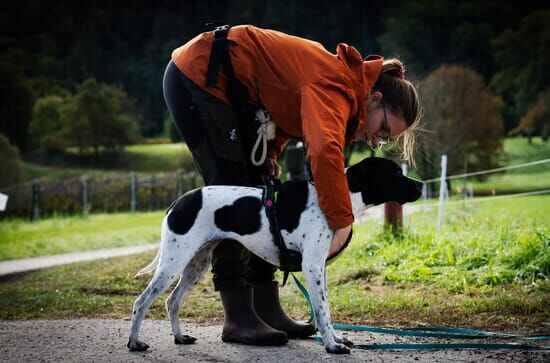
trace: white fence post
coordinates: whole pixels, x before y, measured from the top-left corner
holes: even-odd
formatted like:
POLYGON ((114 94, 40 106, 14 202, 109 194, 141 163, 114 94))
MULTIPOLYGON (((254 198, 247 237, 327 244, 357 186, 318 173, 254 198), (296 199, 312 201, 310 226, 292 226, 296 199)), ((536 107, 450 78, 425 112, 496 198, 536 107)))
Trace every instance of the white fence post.
POLYGON ((443 221, 443 212, 445 200, 447 196, 446 174, 447 168, 447 156, 445 153, 441 158, 441 173, 440 180, 439 203, 439 207, 438 220, 437 229, 440 229, 443 221))
POLYGON ((131 195, 130 204, 131 212, 135 212, 136 208, 136 176, 134 172, 130 172, 130 189, 131 195))
POLYGON ((6 209, 8 199, 8 195, 1 193, 0 194, 0 211, 5 211, 6 209))

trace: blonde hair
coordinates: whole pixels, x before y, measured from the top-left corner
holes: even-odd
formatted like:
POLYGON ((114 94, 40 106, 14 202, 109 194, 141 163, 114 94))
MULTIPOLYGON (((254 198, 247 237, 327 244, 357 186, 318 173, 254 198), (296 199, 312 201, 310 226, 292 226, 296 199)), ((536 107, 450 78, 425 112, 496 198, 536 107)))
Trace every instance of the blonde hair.
POLYGON ((420 122, 423 113, 423 109, 415 86, 408 80, 404 76, 405 71, 404 66, 400 60, 393 58, 384 60, 381 73, 371 91, 378 91, 382 92, 384 104, 393 112, 403 117, 407 124, 407 130, 397 137, 397 143, 401 153, 401 157, 415 167, 414 150, 416 142, 416 131, 419 127, 420 122))

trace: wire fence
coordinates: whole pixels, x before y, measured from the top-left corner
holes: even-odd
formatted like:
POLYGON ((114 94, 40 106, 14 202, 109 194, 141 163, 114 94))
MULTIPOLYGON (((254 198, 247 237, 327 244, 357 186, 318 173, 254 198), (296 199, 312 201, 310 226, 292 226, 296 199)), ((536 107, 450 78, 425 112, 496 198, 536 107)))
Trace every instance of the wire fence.
POLYGON ((444 221, 445 204, 452 203, 477 202, 492 201, 498 199, 510 198, 522 196, 537 195, 550 193, 550 189, 544 189, 526 192, 516 193, 498 196, 479 198, 474 198, 473 193, 473 189, 470 185, 463 194, 463 200, 449 201, 449 192, 447 184, 447 180, 466 178, 476 176, 503 172, 509 170, 528 167, 550 163, 550 159, 545 159, 519 164, 473 172, 446 176, 447 164, 447 156, 442 154, 441 161, 441 173, 440 177, 421 181, 425 184, 423 190, 424 202, 423 206, 427 207, 438 206, 438 213, 437 228, 440 228, 444 221), (440 182, 439 199, 438 203, 427 204, 426 202, 429 195, 429 183, 440 182))
POLYGON ((34 181, 14 186, 0 190, 0 192, 10 196, 5 211, 0 214, 0 218, 13 217, 28 217, 35 219, 55 214, 66 215, 83 213, 133 211, 148 211, 161 209, 167 207, 176 198, 187 191, 202 185, 202 180, 198 173, 178 171, 170 173, 162 173, 150 175, 141 175, 132 172, 126 175, 111 177, 93 177, 83 176, 54 182, 34 181))
MULTIPOLYGON (((170 173, 162 173, 151 175, 142 175, 134 173, 112 177, 89 177, 85 175, 60 181, 52 182, 34 181, 2 189, 0 191, 10 197, 4 212, 0 213, 0 218, 13 217, 28 217, 35 219, 54 214, 66 215, 83 213, 157 210, 164 208, 185 191, 201 186, 203 182, 197 173, 180 170, 170 173)), ((448 200, 449 196, 447 185, 448 180, 464 178, 500 172, 550 163, 550 159, 546 159, 491 169, 446 176, 446 155, 442 159, 442 174, 437 178, 424 180, 424 206, 439 206, 438 226, 442 224, 444 207, 446 203, 455 203, 448 200), (430 196, 430 183, 440 182, 439 197, 439 202, 428 204, 427 200, 430 196)), ((509 197, 544 194, 549 193, 550 189, 543 189, 534 191, 510 194, 503 196, 475 199, 475 201, 491 200, 509 197)), ((462 201, 467 200, 473 201, 473 189, 470 184, 469 188, 464 188, 462 201)))

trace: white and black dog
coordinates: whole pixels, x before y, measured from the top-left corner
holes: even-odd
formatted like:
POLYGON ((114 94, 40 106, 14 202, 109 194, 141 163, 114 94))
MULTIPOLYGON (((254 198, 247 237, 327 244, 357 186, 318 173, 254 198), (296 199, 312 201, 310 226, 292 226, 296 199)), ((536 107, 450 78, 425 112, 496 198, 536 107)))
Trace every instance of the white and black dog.
MULTIPOLYGON (((228 186, 208 186, 187 192, 171 205, 162 222, 162 235, 159 252, 154 260, 136 275, 140 275, 157 269, 150 283, 134 303, 131 330, 127 347, 132 351, 144 351, 149 346, 138 339, 140 326, 151 303, 175 281, 179 282, 166 301, 166 306, 176 344, 192 344, 196 338, 181 334, 178 313, 183 298, 204 274, 209 265, 212 250, 220 239, 233 239, 238 241, 251 252, 272 264, 279 266, 279 251, 274 243, 262 199, 263 188, 228 186)), ((319 206, 316 189, 310 182, 284 182, 280 187, 276 205, 279 226, 287 248, 302 253, 302 268, 314 308, 316 324, 321 334, 327 351, 333 353, 349 353, 350 342, 334 333, 331 322, 326 287, 325 263, 333 234, 319 206)), ((380 158, 368 158, 348 168, 346 172, 352 203, 353 213, 356 220, 367 207, 390 201, 404 203, 417 200, 421 195, 421 183, 403 175, 399 166, 392 161, 380 158)))

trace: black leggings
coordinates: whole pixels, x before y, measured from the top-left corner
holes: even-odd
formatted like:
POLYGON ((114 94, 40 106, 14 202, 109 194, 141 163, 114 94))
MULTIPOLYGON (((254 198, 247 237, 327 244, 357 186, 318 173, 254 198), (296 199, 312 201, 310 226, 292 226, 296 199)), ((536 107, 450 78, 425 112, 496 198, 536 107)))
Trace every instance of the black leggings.
MULTIPOLYGON (((206 185, 236 185, 251 186, 259 184, 261 180, 258 170, 250 166, 247 158, 250 154, 241 135, 238 118, 232 106, 203 91, 189 79, 181 73, 171 60, 165 70, 163 82, 163 91, 166 104, 177 129, 191 151, 195 164, 206 185)), ((245 287, 252 283, 272 281, 276 267, 251 254, 239 243, 233 240, 224 240, 213 250, 212 269, 215 290, 226 290, 245 287)))

